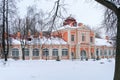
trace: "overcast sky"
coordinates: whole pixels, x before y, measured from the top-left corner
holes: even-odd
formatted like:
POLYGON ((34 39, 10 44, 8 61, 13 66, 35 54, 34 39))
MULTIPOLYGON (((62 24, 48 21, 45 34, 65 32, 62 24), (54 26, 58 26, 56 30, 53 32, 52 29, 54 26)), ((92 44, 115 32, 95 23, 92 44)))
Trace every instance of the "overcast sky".
MULTIPOLYGON (((65 6, 67 10, 67 15, 69 16, 70 14, 74 16, 77 21, 77 22, 81 22, 87 25, 90 25, 92 27, 100 26, 102 19, 103 21, 104 9, 101 9, 103 8, 94 1, 92 2, 85 2, 85 0, 63 0, 65 5, 66 3, 67 5, 65 6)), ((21 2, 17 4, 19 8, 19 15, 21 15, 21 17, 25 16, 26 14, 26 10, 28 6, 36 5, 38 8, 38 9, 42 9, 46 12, 51 10, 53 8, 54 2, 57 0, 22 0, 21 2)))

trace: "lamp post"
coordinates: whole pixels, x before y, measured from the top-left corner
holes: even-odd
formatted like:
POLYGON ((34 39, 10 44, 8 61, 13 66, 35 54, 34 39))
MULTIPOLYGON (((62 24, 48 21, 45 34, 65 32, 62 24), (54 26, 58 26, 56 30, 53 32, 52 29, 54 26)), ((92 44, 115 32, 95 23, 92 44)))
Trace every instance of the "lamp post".
POLYGON ((22 51, 22 59, 25 60, 24 48, 25 44, 23 40, 21 43, 22 51))
POLYGON ((71 55, 72 57, 72 62, 74 58, 74 53, 72 51, 71 55))
POLYGON ((97 59, 98 61, 99 59, 99 57, 98 52, 99 54, 98 47, 96 51, 97 59))
POLYGON ((48 52, 46 47, 45 49, 45 50, 46 62, 47 60, 48 52))

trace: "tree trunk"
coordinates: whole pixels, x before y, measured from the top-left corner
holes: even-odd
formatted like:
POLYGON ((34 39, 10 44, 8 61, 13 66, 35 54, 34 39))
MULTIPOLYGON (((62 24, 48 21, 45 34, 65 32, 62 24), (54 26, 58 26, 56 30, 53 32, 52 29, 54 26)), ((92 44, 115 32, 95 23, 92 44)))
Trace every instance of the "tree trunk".
POLYGON ((115 67, 114 80, 120 80, 120 9, 119 7, 117 14, 118 21, 117 22, 117 35, 116 44, 117 42, 116 50, 116 54, 115 63, 115 67))
POLYGON ((7 61, 8 54, 5 54, 5 61, 7 61))
POLYGON ((25 56, 24 51, 25 48, 22 48, 22 59, 25 60, 25 56))
POLYGON ((9 51, 9 47, 8 36, 9 36, 8 29, 8 0, 6 0, 6 36, 7 34, 6 41, 7 41, 6 44, 6 50, 8 51, 5 51, 5 61, 7 61, 9 51))
MULTIPOLYGON (((3 26, 2 39, 2 54, 5 56, 3 57, 7 56, 5 54, 5 0, 3 0, 3 26)), ((7 61, 6 58, 5 61, 7 61)))

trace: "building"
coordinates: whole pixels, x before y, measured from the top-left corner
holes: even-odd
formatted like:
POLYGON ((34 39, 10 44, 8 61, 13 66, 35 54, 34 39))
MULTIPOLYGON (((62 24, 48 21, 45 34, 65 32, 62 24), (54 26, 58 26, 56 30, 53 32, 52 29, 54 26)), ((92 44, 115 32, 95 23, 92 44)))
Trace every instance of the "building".
MULTIPOLYGON (((62 27, 58 28, 58 29, 53 31, 50 35, 45 32, 36 33, 35 35, 31 35, 29 30, 28 35, 29 39, 27 38, 25 42, 26 46, 24 48, 25 59, 27 60, 32 59, 30 60, 37 59, 43 59, 50 60, 55 59, 59 56, 60 59, 81 59, 81 60, 85 59, 106 58, 110 58, 114 57, 115 53, 115 48, 113 47, 112 40, 111 42, 107 36, 106 39, 103 39, 95 38, 95 33, 87 27, 84 24, 80 23, 77 24, 76 20, 74 18, 68 17, 64 22, 62 27)), ((21 44, 21 33, 19 32, 17 32, 16 37, 12 37, 12 43, 10 47, 9 57, 12 58, 18 59, 22 59, 22 50, 23 48, 21 44)), ((25 41, 22 38, 23 42, 25 41)))

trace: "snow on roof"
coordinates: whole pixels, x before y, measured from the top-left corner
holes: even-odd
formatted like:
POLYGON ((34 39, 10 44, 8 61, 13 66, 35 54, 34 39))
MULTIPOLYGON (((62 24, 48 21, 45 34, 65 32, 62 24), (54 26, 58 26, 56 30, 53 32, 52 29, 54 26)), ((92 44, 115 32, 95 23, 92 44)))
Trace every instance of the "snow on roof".
POLYGON ((15 39, 12 39, 12 44, 21 44, 19 40, 15 39))
MULTIPOLYGON (((62 44, 66 44, 68 43, 63 40, 63 39, 56 37, 55 39, 54 37, 48 38, 44 37, 42 38, 35 38, 30 41, 26 41, 26 43, 31 44, 58 44, 58 45, 62 44)), ((21 44, 21 42, 20 41, 16 39, 12 39, 12 44, 21 44)))
POLYGON ((60 27, 55 30, 53 30, 53 32, 58 30, 69 29, 75 29, 79 27, 77 25, 76 27, 74 26, 71 27, 70 25, 66 25, 61 27, 60 27))
POLYGON ((54 37, 48 38, 45 37, 41 38, 37 38, 32 40, 31 43, 32 44, 59 44, 57 45, 62 44, 66 44, 68 43, 63 40, 63 39, 56 37, 55 39, 54 37))
POLYGON ((110 42, 105 39, 95 38, 95 45, 98 46, 112 46, 114 45, 110 44, 110 42))

